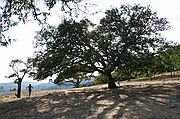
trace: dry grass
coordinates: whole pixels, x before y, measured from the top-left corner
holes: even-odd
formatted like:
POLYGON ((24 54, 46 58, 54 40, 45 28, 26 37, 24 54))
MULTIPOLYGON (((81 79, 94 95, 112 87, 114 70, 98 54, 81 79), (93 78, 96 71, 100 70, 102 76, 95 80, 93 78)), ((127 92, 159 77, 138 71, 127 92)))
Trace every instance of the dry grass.
POLYGON ((27 97, 27 93, 23 92, 21 99, 17 99, 12 95, 7 95, 1 96, 0 101, 0 119, 180 119, 180 80, 176 80, 166 79, 167 80, 147 81, 141 81, 121 82, 120 88, 116 89, 106 89, 107 85, 103 85, 73 89, 57 90, 51 91, 33 92, 32 97, 27 97))

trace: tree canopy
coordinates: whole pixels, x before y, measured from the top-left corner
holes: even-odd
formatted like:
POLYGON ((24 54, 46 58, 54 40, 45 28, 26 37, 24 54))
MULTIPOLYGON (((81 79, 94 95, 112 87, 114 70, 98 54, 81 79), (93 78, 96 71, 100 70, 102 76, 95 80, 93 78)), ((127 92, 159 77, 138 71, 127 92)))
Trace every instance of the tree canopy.
POLYGON ((31 72, 33 67, 31 66, 33 66, 32 63, 32 59, 30 58, 28 58, 27 61, 23 61, 19 59, 11 60, 10 64, 9 65, 12 69, 13 70, 12 75, 11 73, 8 77, 7 75, 7 78, 11 78, 15 81, 13 82, 18 84, 18 86, 17 95, 16 95, 19 99, 21 95, 21 85, 22 81, 27 74, 31 72))
POLYGON ((159 51, 159 58, 161 62, 160 63, 164 68, 166 70, 175 70, 179 69, 180 65, 180 45, 168 45, 168 46, 160 48, 159 51))
POLYGON ((165 18, 159 18, 156 12, 151 12, 150 6, 144 7, 140 5, 136 5, 132 6, 128 5, 122 5, 119 9, 115 8, 105 11, 105 16, 100 20, 100 24, 95 27, 94 30, 90 31, 87 28, 94 25, 88 20, 81 20, 79 23, 73 20, 67 21, 66 20, 56 28, 52 27, 45 28, 39 32, 37 45, 42 46, 42 50, 37 53, 36 62, 37 72, 36 79, 44 79, 55 74, 58 76, 65 75, 73 76, 74 73, 81 72, 92 73, 97 71, 107 77, 108 81, 108 88, 116 88, 116 85, 112 76, 112 72, 128 68, 128 70, 140 69, 149 63, 149 58, 154 57, 156 52, 158 48, 164 45, 165 39, 161 37, 161 31, 167 30, 169 27, 168 23, 165 18))
POLYGON ((39 0, 1 0, 0 3, 0 45, 4 46, 8 46, 6 45, 13 39, 3 33, 10 29, 10 27, 15 26, 20 23, 20 22, 25 23, 31 19, 37 20, 39 24, 44 24, 50 14, 50 9, 52 9, 57 3, 61 2, 61 11, 64 11, 70 15, 72 15, 72 13, 75 13, 77 16, 80 12, 85 12, 85 10, 93 4, 87 3, 89 2, 84 2, 84 4, 83 5, 79 5, 80 2, 84 0, 39 0))

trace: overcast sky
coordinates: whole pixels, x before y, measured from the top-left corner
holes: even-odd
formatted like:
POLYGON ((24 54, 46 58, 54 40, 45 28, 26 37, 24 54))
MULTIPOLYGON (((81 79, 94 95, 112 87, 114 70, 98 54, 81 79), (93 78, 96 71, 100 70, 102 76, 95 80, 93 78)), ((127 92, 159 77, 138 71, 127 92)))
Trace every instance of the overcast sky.
MULTIPOLYGON (((93 22, 98 23, 99 19, 102 18, 104 10, 109 9, 114 6, 117 7, 123 4, 129 4, 133 5, 134 3, 138 4, 140 3, 143 5, 148 6, 146 5, 151 5, 153 11, 157 11, 159 17, 165 17, 169 21, 172 28, 164 33, 164 37, 175 42, 179 42, 180 43, 179 37, 180 25, 180 0, 90 0, 99 6, 96 7, 91 10, 95 11, 101 9, 103 12, 99 14, 97 14, 93 16, 86 16, 93 22)), ((17 41, 12 43, 10 46, 6 47, 0 47, 0 55, 1 53, 0 60, 0 83, 8 82, 12 82, 12 79, 7 79, 3 76, 5 76, 9 75, 12 71, 8 64, 13 59, 20 59, 24 60, 28 57, 32 57, 34 49, 33 48, 32 42, 34 39, 35 33, 39 28, 39 26, 33 21, 23 25, 18 25, 17 27, 13 28, 9 31, 9 34, 13 37, 17 39, 17 41)), ((55 12, 60 10, 56 8, 52 10, 54 15, 51 19, 50 21, 55 24, 57 25, 59 22, 59 18, 58 20, 59 15, 56 15, 55 12)), ((27 78, 23 81, 31 81, 33 80, 27 78)))

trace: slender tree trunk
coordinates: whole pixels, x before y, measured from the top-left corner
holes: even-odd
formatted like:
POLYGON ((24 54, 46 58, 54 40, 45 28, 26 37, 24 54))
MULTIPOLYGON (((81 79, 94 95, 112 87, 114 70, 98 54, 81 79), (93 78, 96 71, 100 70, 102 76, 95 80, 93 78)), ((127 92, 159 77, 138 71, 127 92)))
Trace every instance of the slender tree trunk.
POLYGON ((131 73, 130 74, 131 70, 130 68, 129 68, 127 76, 128 80, 129 81, 130 81, 130 77, 131 73))
POLYGON ((80 84, 80 80, 78 78, 77 81, 75 84, 75 88, 79 88, 80 84))
POLYGON ((118 86, 116 86, 115 82, 111 74, 109 74, 108 77, 109 81, 108 82, 108 88, 118 88, 118 86))
POLYGON ((171 67, 171 80, 173 76, 173 71, 171 67))
POLYGON ((21 97, 21 83, 23 82, 18 82, 18 84, 17 95, 16 94, 17 98, 19 98, 21 97))
POLYGON ((21 96, 21 89, 22 79, 20 77, 18 80, 18 84, 17 95, 16 93, 17 98, 20 98, 21 96))

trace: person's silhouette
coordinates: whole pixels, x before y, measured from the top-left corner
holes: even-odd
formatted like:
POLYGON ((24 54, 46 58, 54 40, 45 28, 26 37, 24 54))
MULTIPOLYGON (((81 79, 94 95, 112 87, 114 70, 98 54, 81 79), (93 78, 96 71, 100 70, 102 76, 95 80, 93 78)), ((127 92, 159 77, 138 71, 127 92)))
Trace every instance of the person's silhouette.
POLYGON ((5 92, 4 89, 4 87, 2 85, 0 88, 0 92, 5 92))
POLYGON ((28 85, 30 86, 27 86, 29 93, 29 98, 31 96, 32 88, 33 88, 31 84, 28 85))

